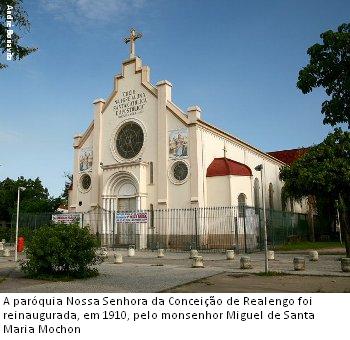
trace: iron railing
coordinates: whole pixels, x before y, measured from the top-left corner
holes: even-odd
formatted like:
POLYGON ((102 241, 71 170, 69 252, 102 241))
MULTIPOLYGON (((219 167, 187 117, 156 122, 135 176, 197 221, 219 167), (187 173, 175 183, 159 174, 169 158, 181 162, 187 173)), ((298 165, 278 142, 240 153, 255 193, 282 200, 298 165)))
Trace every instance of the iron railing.
MULTIPOLYGON (((263 218, 262 209, 245 206, 237 207, 217 207, 170 209, 161 209, 126 212, 126 216, 142 212, 146 218, 136 223, 124 222, 117 219, 118 212, 105 210, 101 208, 78 214, 78 219, 81 226, 88 227, 92 233, 97 235, 102 245, 117 248, 124 248, 132 245, 139 249, 149 249, 186 250, 193 249, 213 251, 219 251, 227 249, 234 249, 240 252, 250 252, 263 248, 263 218)), ((308 226, 306 214, 267 210, 267 229, 269 246, 274 247, 295 240, 304 240, 308 238, 308 226)), ((20 232, 29 239, 35 229, 52 223, 52 214, 31 214, 21 213, 19 218, 20 232)), ((13 242, 14 236, 15 216, 14 215, 8 237, 13 242)))

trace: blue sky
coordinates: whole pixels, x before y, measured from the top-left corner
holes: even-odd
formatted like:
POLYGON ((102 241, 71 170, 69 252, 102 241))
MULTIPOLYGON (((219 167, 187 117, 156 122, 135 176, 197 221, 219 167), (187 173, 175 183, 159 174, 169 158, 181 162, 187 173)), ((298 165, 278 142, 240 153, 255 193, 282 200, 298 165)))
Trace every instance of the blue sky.
POLYGON ((179 0, 23 0, 31 22, 31 31, 24 36, 23 43, 38 47, 38 51, 19 62, 10 62, 8 69, 0 71, 1 108, 0 113, 0 181, 6 177, 40 177, 52 195, 60 195, 64 185, 64 172, 71 172, 73 164, 72 136, 84 131, 92 119, 92 102, 97 97, 107 98, 112 89, 113 76, 120 72, 121 62, 128 57, 128 47, 122 41, 133 25, 145 36, 136 43, 136 51, 146 65, 151 66, 151 83, 166 79, 173 83, 173 101, 183 109, 198 104, 202 109, 202 118, 265 151, 293 148, 319 143, 331 129, 322 125, 321 104, 325 97, 321 89, 304 96, 296 87, 298 71, 308 63, 307 48, 320 40, 319 36, 323 31, 337 28, 342 22, 349 22, 350 2, 346 0, 243 1, 179 0))

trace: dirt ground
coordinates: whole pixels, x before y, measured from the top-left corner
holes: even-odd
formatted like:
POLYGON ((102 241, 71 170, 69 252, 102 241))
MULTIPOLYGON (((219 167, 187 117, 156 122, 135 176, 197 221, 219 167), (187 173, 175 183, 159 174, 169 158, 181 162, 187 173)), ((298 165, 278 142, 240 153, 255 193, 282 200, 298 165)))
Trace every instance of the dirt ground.
POLYGON ((164 291, 165 292, 192 293, 212 293, 216 292, 225 293, 242 292, 253 293, 276 293, 289 292, 293 293, 299 292, 308 293, 325 292, 350 293, 350 277, 344 277, 307 276, 295 275, 273 276, 268 277, 251 274, 229 273, 225 273, 202 279, 175 288, 164 291))

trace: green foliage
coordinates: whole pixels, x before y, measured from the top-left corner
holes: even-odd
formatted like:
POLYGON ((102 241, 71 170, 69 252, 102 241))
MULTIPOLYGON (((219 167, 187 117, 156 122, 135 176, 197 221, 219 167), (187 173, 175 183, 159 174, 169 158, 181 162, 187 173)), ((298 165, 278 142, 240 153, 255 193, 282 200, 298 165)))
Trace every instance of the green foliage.
POLYGON ((0 242, 3 238, 4 239, 7 241, 5 242, 9 242, 11 238, 11 229, 8 227, 0 227, 0 242))
POLYGON ((311 147, 307 153, 289 166, 284 166, 280 172, 280 179, 284 181, 283 195, 297 199, 310 195, 319 196, 326 195, 334 200, 338 198, 339 194, 347 195, 350 191, 350 133, 336 128, 334 132, 329 134, 323 142, 318 145, 311 147))
POLYGON ((75 224, 67 225, 61 224, 43 227, 35 231, 31 239, 27 242, 26 247, 27 260, 22 263, 22 269, 29 277, 42 278, 81 278, 93 276, 98 274, 97 269, 90 268, 101 261, 101 258, 96 254, 97 242, 96 238, 90 234, 88 229, 82 228, 75 224))
POLYGON ((322 198, 327 198, 327 202, 338 202, 341 229, 346 248, 347 256, 350 257, 350 160, 350 133, 347 131, 344 132, 340 129, 335 129, 335 132, 329 134, 323 142, 318 145, 311 147, 308 152, 289 166, 283 167, 280 171, 280 179, 285 182, 283 189, 283 196, 300 199, 302 197, 312 195, 322 203, 322 198))
POLYGON ((339 248, 343 247, 342 246, 339 242, 310 242, 304 241, 302 242, 294 242, 286 244, 282 246, 275 247, 274 250, 283 251, 305 250, 328 249, 339 248))
POLYGON ((323 123, 332 125, 333 126, 339 123, 347 123, 350 128, 350 24, 341 24, 336 32, 329 30, 321 34, 320 36, 324 44, 315 44, 308 49, 307 53, 310 57, 310 61, 308 65, 299 72, 297 87, 305 94, 311 92, 314 88, 323 87, 326 93, 331 98, 322 103, 322 112, 325 116, 323 123))
POLYGON ((17 203, 17 193, 18 187, 26 187, 25 191, 21 192, 21 197, 20 213, 39 213, 46 212, 44 213, 54 212, 60 204, 61 200, 60 198, 56 198, 50 197, 47 188, 44 188, 39 178, 33 179, 25 179, 24 177, 20 177, 16 180, 14 180, 7 178, 0 183, 0 220, 9 221, 11 220, 11 216, 16 213, 17 203))
MULTIPOLYGON (((0 48, 2 53, 6 53, 7 47, 7 30, 6 19, 8 6, 11 6, 12 17, 13 19, 11 20, 14 27, 9 28, 14 31, 17 29, 29 31, 30 25, 26 11, 22 8, 22 0, 0 0, 0 48)), ((19 60, 23 58, 29 54, 37 50, 37 48, 21 46, 19 41, 21 38, 16 31, 11 36, 12 43, 11 48, 12 56, 13 60, 19 60)), ((0 69, 8 66, 0 63, 0 69)))
POLYGON ((65 184, 63 192, 61 196, 62 198, 62 202, 66 204, 68 204, 69 190, 71 188, 73 181, 73 175, 70 173, 64 173, 64 177, 66 178, 65 184))

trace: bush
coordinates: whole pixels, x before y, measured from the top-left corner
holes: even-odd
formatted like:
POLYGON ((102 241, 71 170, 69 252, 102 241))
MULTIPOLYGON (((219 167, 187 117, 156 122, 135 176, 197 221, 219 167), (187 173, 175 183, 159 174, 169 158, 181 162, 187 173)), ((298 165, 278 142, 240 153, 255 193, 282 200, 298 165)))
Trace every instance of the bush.
POLYGON ((42 227, 34 232, 31 238, 26 244, 26 248, 27 260, 21 264, 22 270, 26 273, 28 277, 50 279, 59 278, 64 279, 89 277, 99 275, 97 270, 90 267, 102 261, 101 258, 96 255, 97 241, 96 237, 90 234, 88 229, 82 228, 75 224, 68 225, 62 224, 57 224, 50 226, 42 227))
POLYGON ((8 227, 0 227, 0 242, 3 239, 7 240, 5 241, 8 242, 10 241, 11 232, 11 229, 8 227))

